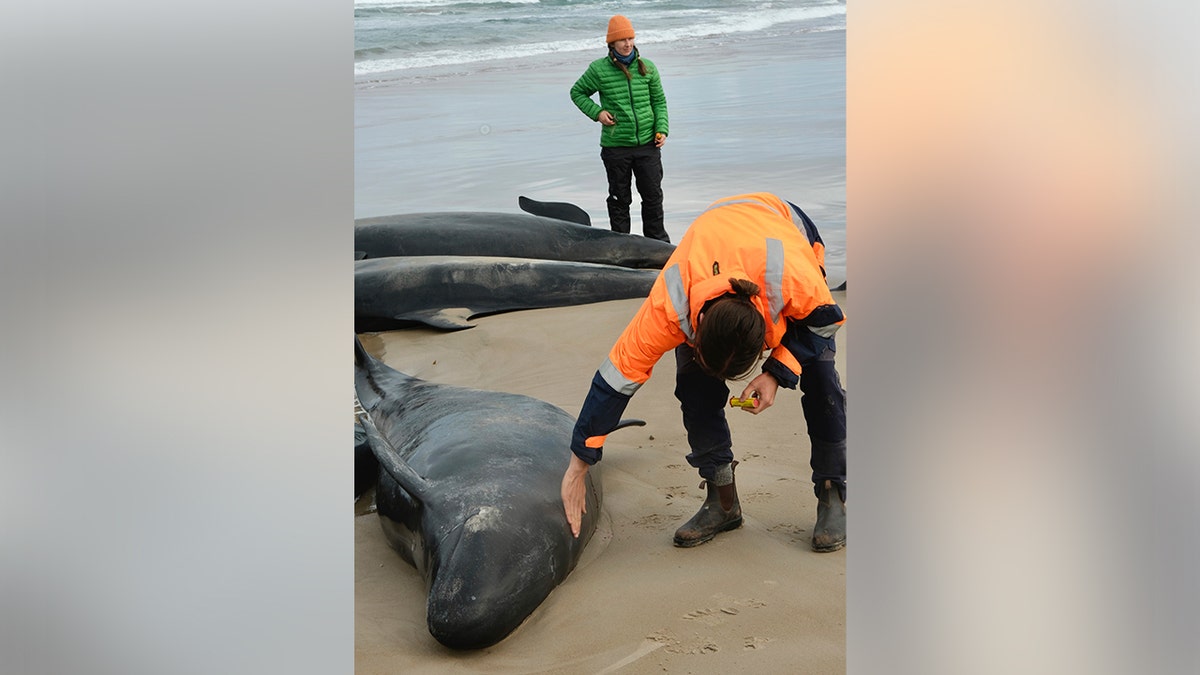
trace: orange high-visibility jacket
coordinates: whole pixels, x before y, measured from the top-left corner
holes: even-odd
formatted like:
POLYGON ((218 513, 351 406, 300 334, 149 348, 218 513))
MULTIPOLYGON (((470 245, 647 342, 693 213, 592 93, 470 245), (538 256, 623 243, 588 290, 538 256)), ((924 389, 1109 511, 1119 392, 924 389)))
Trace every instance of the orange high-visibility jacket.
POLYGON ((655 364, 667 352, 684 343, 692 344, 699 312, 706 302, 731 291, 729 279, 747 279, 759 285, 760 294, 752 300, 764 317, 767 329, 763 348, 773 350, 763 370, 772 373, 783 387, 795 388, 802 367, 797 358, 782 343, 789 321, 799 322, 818 335, 831 338, 845 318, 833 299, 824 276, 824 248, 813 226, 786 202, 771 193, 752 193, 725 198, 714 203, 693 222, 664 267, 643 304, 623 332, 598 370, 579 416, 572 442, 572 450, 589 464, 599 460, 605 435, 615 427, 629 399, 648 378, 655 364))

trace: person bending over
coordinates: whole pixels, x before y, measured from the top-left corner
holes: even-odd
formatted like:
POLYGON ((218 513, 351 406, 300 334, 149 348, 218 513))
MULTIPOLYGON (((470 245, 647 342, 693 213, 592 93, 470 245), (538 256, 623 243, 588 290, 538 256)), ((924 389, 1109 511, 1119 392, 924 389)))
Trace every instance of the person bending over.
POLYGON ((596 372, 574 428, 571 444, 572 456, 560 486, 564 510, 572 531, 577 537, 585 505, 584 479, 590 466, 601 460, 606 434, 616 427, 631 397, 649 379, 653 366, 668 350, 675 350, 677 396, 690 449, 685 459, 702 477, 708 495, 697 513, 674 533, 675 546, 694 547, 743 524, 736 488, 731 435, 724 411, 731 394, 726 382, 748 376, 766 350, 772 350, 758 374, 743 389, 740 398, 753 400, 753 407, 741 408, 757 416, 773 406, 778 388, 801 388, 801 404, 809 434, 812 478, 818 503, 812 546, 817 551, 836 551, 845 545, 846 452, 845 393, 834 364, 836 332, 846 318, 832 297, 825 278, 823 242, 813 222, 795 205, 767 192, 721 198, 695 219, 662 270, 647 297, 596 372))

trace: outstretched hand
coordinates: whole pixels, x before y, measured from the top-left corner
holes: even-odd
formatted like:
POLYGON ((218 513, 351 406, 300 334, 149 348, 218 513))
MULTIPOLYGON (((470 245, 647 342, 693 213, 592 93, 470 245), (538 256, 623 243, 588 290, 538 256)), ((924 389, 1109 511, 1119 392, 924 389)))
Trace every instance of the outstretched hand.
POLYGON ((586 485, 585 481, 589 465, 571 452, 571 460, 562 480, 561 487, 561 496, 566 516, 573 536, 578 538, 581 528, 582 514, 586 513, 586 485))
POLYGON ((768 408, 773 404, 778 388, 778 383, 772 374, 763 372, 748 383, 741 396, 744 399, 753 397, 757 399, 756 407, 741 409, 752 414, 759 414, 768 408))

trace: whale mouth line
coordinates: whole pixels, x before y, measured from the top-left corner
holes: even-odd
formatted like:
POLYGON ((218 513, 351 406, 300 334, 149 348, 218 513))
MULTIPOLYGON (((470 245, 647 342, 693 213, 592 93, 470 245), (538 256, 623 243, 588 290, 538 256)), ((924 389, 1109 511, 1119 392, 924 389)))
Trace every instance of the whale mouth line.
POLYGON ((496 529, 499 524, 502 511, 499 507, 488 505, 474 507, 475 513, 468 518, 462 519, 455 523, 438 541, 438 548, 446 553, 440 558, 444 561, 453 561, 466 533, 477 533, 496 529))

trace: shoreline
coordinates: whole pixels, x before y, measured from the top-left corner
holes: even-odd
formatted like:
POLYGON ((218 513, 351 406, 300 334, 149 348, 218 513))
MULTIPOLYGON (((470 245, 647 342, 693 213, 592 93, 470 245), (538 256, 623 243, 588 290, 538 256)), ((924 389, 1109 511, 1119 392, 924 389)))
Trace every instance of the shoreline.
MULTIPOLYGON (((574 53, 528 60, 528 68, 514 70, 496 65, 452 76, 424 74, 427 79, 400 79, 374 88, 356 84, 355 218, 432 211, 518 211, 517 196, 574 203, 588 212, 595 227, 607 225, 606 181, 599 151, 597 126, 577 110, 568 96, 570 86, 594 56, 574 53)), ((779 36, 765 39, 713 40, 700 45, 645 45, 644 52, 662 72, 670 117, 670 133, 663 149, 665 225, 676 243, 692 220, 716 199, 744 192, 771 191, 799 204, 816 223, 825 242, 830 283, 835 286, 845 279, 845 30, 779 36)), ((642 233, 636 191, 632 208, 634 234, 642 233)))
MULTIPOLYGON (((582 65, 604 55, 605 47, 601 41, 595 48, 567 51, 548 52, 524 57, 514 57, 382 71, 354 75, 355 91, 398 86, 414 82, 426 82, 458 77, 468 77, 483 73, 505 73, 517 71, 529 65, 534 68, 563 68, 583 70, 582 65)), ((798 29, 799 21, 776 26, 770 36, 764 36, 753 32, 724 35, 712 35, 699 38, 661 43, 645 42, 646 57, 654 61, 664 55, 672 58, 690 53, 735 48, 745 44, 776 43, 782 44, 806 37, 840 32, 844 44, 846 28, 798 29)))

